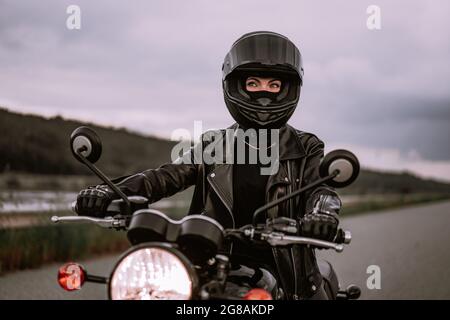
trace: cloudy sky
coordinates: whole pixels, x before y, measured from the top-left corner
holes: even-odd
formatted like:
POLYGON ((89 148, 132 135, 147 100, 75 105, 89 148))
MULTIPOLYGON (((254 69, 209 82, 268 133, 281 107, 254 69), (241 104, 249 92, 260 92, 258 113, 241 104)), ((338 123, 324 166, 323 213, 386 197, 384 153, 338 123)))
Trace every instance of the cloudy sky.
POLYGON ((203 120, 203 129, 225 127, 233 122, 224 105, 221 87, 221 64, 225 54, 234 40, 244 33, 257 30, 270 30, 284 34, 297 44, 304 58, 305 76, 300 104, 291 121, 291 125, 316 134, 325 141, 328 150, 339 147, 351 148, 366 167, 394 170, 408 170, 417 174, 450 181, 450 43, 450 2, 445 0, 389 1, 374 0, 330 1, 237 1, 176 1, 172 0, 158 1, 34 1, 0 0, 0 105, 15 111, 30 112, 47 116, 57 115, 111 125, 124 126, 136 131, 167 137, 178 127, 193 131, 194 120, 203 120), (81 7, 81 30, 70 30, 66 28, 67 8, 71 3, 81 7), (381 8, 381 30, 369 30, 366 25, 368 6, 374 4, 381 8))

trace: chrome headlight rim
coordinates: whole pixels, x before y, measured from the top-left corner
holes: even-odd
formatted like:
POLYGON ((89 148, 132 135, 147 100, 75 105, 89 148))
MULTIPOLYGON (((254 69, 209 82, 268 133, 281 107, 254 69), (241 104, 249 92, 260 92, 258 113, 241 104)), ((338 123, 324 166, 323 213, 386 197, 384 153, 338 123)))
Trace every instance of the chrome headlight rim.
POLYGON ((122 254, 115 264, 110 274, 108 281, 108 299, 112 301, 112 292, 111 288, 112 282, 112 278, 117 269, 123 260, 128 256, 134 252, 144 249, 150 249, 155 248, 165 250, 174 255, 178 258, 186 269, 189 276, 191 280, 192 287, 190 299, 192 300, 197 294, 198 290, 198 286, 199 282, 196 270, 194 266, 186 256, 181 252, 180 252, 174 244, 159 242, 148 242, 147 243, 143 243, 134 246, 129 249, 122 254))

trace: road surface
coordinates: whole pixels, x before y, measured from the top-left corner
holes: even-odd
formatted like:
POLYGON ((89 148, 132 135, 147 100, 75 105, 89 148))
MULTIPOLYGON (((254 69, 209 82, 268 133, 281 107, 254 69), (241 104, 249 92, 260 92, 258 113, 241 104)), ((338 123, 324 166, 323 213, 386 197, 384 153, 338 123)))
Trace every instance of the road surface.
MULTIPOLYGON (((352 244, 345 249, 342 254, 319 251, 318 256, 325 257, 333 263, 343 286, 353 283, 361 287, 363 299, 450 299, 450 201, 433 204, 366 214, 342 219, 342 227, 351 231, 353 235, 352 244), (366 269, 371 265, 379 266, 381 273, 381 289, 368 289, 366 283, 369 276, 366 269)), ((65 292, 56 284, 56 274, 59 264, 53 264, 40 269, 13 273, 0 277, 0 299, 106 299, 105 285, 86 283, 82 290, 75 292, 65 292)), ((93 274, 107 275, 115 262, 116 255, 83 262, 86 268, 93 274)))

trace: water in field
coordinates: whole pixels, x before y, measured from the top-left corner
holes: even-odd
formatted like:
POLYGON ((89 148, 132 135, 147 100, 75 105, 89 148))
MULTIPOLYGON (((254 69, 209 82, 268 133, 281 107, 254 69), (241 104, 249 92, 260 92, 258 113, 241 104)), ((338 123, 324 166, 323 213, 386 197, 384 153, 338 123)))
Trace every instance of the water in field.
MULTIPOLYGON (((34 213, 54 211, 67 211, 71 209, 71 203, 76 200, 77 192, 36 191, 0 191, 0 213, 34 213)), ((190 198, 190 194, 173 198, 161 200, 151 206, 160 209, 185 208, 189 205, 190 198)), ((359 195, 340 196, 344 204, 356 203, 364 199, 359 195)))
POLYGON ((0 194, 0 213, 5 212, 16 212, 14 213, 26 212, 59 211, 63 211, 70 210, 70 203, 76 199, 76 193, 70 192, 39 191, 38 191, 2 191, 0 194))
MULTIPOLYGON (((54 211, 66 211, 71 210, 71 203, 76 200, 77 192, 36 191, 0 191, 0 213, 36 213, 54 211)), ((185 199, 172 199, 168 200, 163 200, 159 201, 152 206, 156 208, 164 209, 173 208, 186 207, 188 203, 185 199)))

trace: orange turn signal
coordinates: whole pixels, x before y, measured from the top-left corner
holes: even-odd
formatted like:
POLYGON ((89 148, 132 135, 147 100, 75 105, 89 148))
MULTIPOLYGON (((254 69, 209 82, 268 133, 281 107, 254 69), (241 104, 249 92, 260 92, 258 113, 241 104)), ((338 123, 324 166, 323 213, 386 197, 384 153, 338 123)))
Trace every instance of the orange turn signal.
POLYGON ((271 294, 267 291, 263 289, 259 288, 254 288, 247 292, 245 296, 244 295, 244 300, 272 300, 272 298, 271 294))
POLYGON ((69 262, 65 264, 59 268, 58 275, 58 283, 64 290, 69 291, 73 291, 81 289, 81 288, 85 281, 86 277, 86 272, 82 266, 76 263, 69 262))

